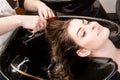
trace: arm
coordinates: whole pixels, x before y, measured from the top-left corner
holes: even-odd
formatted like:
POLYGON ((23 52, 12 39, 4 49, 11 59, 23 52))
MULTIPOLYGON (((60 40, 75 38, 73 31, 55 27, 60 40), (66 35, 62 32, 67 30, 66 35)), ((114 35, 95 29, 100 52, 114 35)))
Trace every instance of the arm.
POLYGON ((33 11, 38 11, 38 13, 41 18, 47 19, 55 16, 53 12, 46 4, 39 0, 24 0, 24 7, 26 10, 33 11))
POLYGON ((28 15, 30 16, 24 15, 15 15, 6 17, 0 18, 0 35, 12 30, 16 29, 18 27, 22 26, 24 28, 33 30, 30 32, 34 32, 33 33, 45 28, 46 26, 46 19, 54 16, 54 15, 51 9, 47 7, 44 3, 38 0, 24 0, 24 2, 22 4, 24 3, 24 8, 27 10, 34 11, 38 11, 38 12, 40 16, 40 17, 36 15, 32 16, 28 15))
POLYGON ((30 32, 34 32, 33 33, 45 28, 46 24, 45 25, 46 21, 44 19, 40 19, 39 16, 34 16, 20 15, 15 15, 11 16, 5 17, 0 18, 0 35, 12 30, 16 29, 18 27, 22 26, 24 28, 33 30, 30 32))
POLYGON ((20 25, 20 21, 16 19, 18 18, 15 18, 18 16, 11 16, 9 17, 4 17, 0 18, 0 34, 2 34, 12 30, 16 28, 18 28, 16 27, 20 25), (8 26, 9 26, 9 27, 8 28, 8 26))

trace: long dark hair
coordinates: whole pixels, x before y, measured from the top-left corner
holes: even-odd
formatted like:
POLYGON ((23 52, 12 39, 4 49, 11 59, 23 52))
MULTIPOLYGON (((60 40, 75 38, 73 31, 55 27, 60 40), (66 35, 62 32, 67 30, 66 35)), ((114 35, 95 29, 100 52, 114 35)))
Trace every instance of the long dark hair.
POLYGON ((76 55, 76 51, 81 48, 81 47, 76 44, 75 43, 68 35, 66 28, 67 29, 69 25, 69 23, 70 21, 75 18, 81 19, 85 19, 89 21, 96 21, 102 25, 109 28, 110 30, 110 35, 109 37, 110 39, 114 44, 117 48, 119 48, 118 43, 120 43, 119 33, 120 29, 119 30, 119 25, 118 25, 115 23, 111 21, 103 19, 97 18, 86 17, 76 16, 73 17, 69 16, 65 16, 64 18, 64 16, 57 19, 50 20, 50 22, 48 22, 48 25, 45 31, 46 35, 46 37, 48 40, 51 46, 52 51, 51 53, 53 60, 61 66, 60 70, 58 71, 61 71, 56 74, 53 70, 53 76, 51 77, 57 78, 59 80, 71 80, 75 79, 75 77, 80 75, 80 72, 82 75, 82 73, 87 66, 91 60, 87 57, 80 57, 76 55))
POLYGON ((75 67, 75 65, 80 68, 81 64, 85 67, 83 64, 87 64, 85 63, 90 59, 86 58, 81 58, 76 55, 76 51, 81 48, 79 47, 81 46, 76 45, 74 41, 68 36, 68 33, 66 29, 68 28, 69 24, 69 22, 72 20, 70 19, 68 20, 53 20, 49 22, 47 27, 45 31, 46 35, 47 38, 51 46, 52 51, 51 53, 53 60, 57 63, 61 64, 61 70, 58 71, 62 71, 58 73, 60 74, 51 73, 54 74, 55 74, 54 77, 56 76, 58 78, 59 76, 59 80, 71 80, 71 79, 73 80, 73 76, 74 78, 73 74, 74 74, 78 75, 76 73, 77 70, 78 72, 77 68, 73 68, 75 67), (74 69, 76 69, 76 71, 75 70, 71 70, 74 69), (77 64, 79 63, 80 65, 77 64), (73 65, 74 63, 74 67, 73 65))

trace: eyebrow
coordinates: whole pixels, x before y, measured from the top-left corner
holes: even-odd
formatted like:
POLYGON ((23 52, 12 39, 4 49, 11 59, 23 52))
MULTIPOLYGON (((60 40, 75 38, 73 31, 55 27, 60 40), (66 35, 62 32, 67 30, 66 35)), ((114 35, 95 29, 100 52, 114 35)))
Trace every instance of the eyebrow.
POLYGON ((77 31, 77 36, 78 38, 78 33, 81 29, 81 26, 77 31))
MULTIPOLYGON (((81 26, 77 31, 77 36, 78 38, 78 33, 81 29, 81 26)), ((84 23, 84 20, 82 18, 82 23, 84 23)))

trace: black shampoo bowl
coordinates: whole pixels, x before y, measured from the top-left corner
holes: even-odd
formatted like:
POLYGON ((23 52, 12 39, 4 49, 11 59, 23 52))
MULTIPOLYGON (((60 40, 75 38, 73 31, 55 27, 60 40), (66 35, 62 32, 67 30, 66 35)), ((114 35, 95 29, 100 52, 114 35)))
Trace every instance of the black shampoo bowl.
MULTIPOLYGON (((2 53, 0 57, 0 67, 1 75, 5 77, 6 79, 11 80, 35 80, 32 78, 30 78, 26 76, 21 74, 13 69, 12 65, 13 65, 20 68, 21 70, 25 72, 33 75, 39 77, 46 79, 48 79, 47 73, 47 69, 50 64, 52 61, 51 62, 49 51, 50 53, 50 47, 47 41, 46 40, 45 36, 44 31, 40 31, 33 35, 26 30, 22 28, 18 28, 20 29, 16 29, 16 30, 11 37, 8 43, 2 53)), ((77 16, 60 16, 59 20, 60 19, 69 19, 73 18, 86 19, 93 20, 97 20, 99 19, 90 18, 89 17, 77 16)), ((111 29, 111 31, 117 30, 119 31, 118 27, 114 29, 114 27, 110 27, 111 29)), ((106 20, 100 19, 98 20, 102 21, 103 22, 108 21, 106 22, 112 23, 112 22, 106 20)), ((113 23, 116 27, 117 26, 119 25, 113 23)), ((105 23, 104 24, 105 26, 105 23)))

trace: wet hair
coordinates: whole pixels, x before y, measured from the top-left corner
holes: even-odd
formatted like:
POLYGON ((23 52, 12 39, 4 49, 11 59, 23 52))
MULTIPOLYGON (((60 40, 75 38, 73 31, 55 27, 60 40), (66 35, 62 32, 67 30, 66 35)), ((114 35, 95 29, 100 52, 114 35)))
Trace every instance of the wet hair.
POLYGON ((66 28, 67 29, 69 25, 69 22, 72 20, 65 20, 67 21, 63 20, 65 21, 61 20, 54 20, 56 21, 51 21, 51 23, 49 23, 46 29, 46 36, 51 44, 52 48, 53 53, 52 51, 52 53, 54 57, 54 58, 57 62, 61 62, 61 60, 62 60, 64 56, 66 56, 65 52, 66 54, 69 50, 74 49, 72 50, 77 50, 79 48, 68 35, 66 28))
POLYGON ((76 72, 78 69, 74 67, 76 66, 79 68, 82 67, 83 66, 86 67, 83 64, 87 64, 85 63, 90 59, 86 58, 80 58, 80 57, 76 55, 76 51, 81 48, 80 47, 80 46, 77 45, 72 39, 73 38, 70 38, 66 29, 68 28, 69 24, 72 19, 68 19, 70 20, 53 20, 49 22, 47 28, 46 26, 45 34, 46 32, 46 37, 48 40, 51 46, 52 51, 51 53, 53 60, 57 63, 61 64, 62 68, 61 66, 61 70, 58 70, 62 72, 59 72, 59 75, 57 74, 53 73, 51 74, 55 74, 54 77, 57 75, 57 79, 58 77, 59 76, 59 80, 71 80, 71 79, 73 80, 72 76, 73 77, 74 77, 73 74, 74 74, 78 75, 77 74, 76 72), (77 70, 75 71, 75 70, 72 69, 76 69, 77 70), (78 65, 79 62, 80 65, 78 65), (81 67, 81 63, 82 65, 81 67), (74 66, 73 65, 74 63, 74 66), (61 73, 63 74, 60 74, 61 73))
MULTIPOLYGON (((53 19, 52 21, 51 19, 49 23, 48 21, 48 26, 47 26, 45 31, 46 35, 46 37, 48 40, 51 46, 51 54, 53 59, 57 64, 56 63, 57 67, 59 64, 59 70, 55 71, 56 70, 51 71, 51 79, 54 80, 54 79, 57 80, 73 80, 82 73, 89 64, 91 60, 90 58, 86 57, 81 57, 76 55, 76 51, 81 48, 81 47, 77 45, 74 41, 68 34, 67 29, 69 25, 69 24, 72 19, 58 20, 60 19, 53 19)), ((92 21, 96 21, 105 27, 109 28, 110 30, 110 35, 109 37, 110 39, 114 44, 118 49, 117 43, 118 45, 118 41, 120 43, 119 33, 119 29, 118 25, 113 22, 112 22, 108 20, 101 19, 95 18, 89 18, 91 17, 85 18, 86 17, 82 18, 85 19, 89 21, 89 22, 92 21)))

